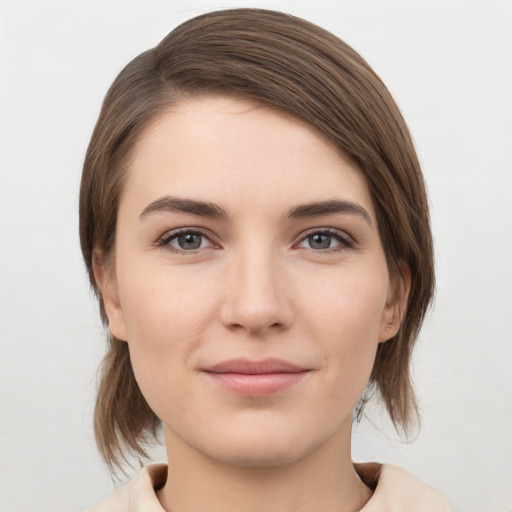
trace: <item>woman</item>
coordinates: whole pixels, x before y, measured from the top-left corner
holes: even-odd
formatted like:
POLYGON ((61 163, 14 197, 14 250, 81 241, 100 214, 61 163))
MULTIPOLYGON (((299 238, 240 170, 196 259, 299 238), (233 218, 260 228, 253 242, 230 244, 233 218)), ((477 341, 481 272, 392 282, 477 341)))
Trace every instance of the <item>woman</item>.
POLYGON ((120 467, 127 454, 145 457, 145 448, 162 424, 169 465, 149 466, 131 483, 93 510, 320 510, 324 511, 449 510, 442 495, 395 466, 353 465, 350 453, 352 420, 373 390, 380 394, 396 427, 407 432, 417 413, 408 370, 413 345, 432 295, 434 279, 428 209, 422 176, 406 125, 387 90, 362 58, 338 38, 307 22, 276 12, 240 8, 196 17, 174 30, 155 48, 138 56, 116 78, 106 97, 85 158, 80 200, 80 234, 85 263, 111 333, 97 400, 95 430, 100 451, 110 468, 120 467))

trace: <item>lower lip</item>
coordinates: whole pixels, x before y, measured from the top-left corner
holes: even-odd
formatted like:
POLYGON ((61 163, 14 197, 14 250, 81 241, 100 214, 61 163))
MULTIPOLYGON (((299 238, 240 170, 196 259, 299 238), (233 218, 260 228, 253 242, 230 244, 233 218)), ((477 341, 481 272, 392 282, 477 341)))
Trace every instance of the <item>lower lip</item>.
POLYGON ((281 373, 259 374, 221 373, 214 373, 206 372, 206 375, 217 384, 223 388, 243 396, 252 397, 261 397, 271 395, 287 389, 302 380, 308 372, 281 373))

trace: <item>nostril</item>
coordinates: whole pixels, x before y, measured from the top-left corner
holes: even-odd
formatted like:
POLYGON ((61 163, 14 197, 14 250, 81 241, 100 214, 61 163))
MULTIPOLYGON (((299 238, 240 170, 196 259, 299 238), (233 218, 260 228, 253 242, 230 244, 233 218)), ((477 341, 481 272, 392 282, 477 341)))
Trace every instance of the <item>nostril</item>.
POLYGON ((276 330, 280 330, 285 328, 285 324, 281 322, 266 323, 264 322, 246 322, 245 324, 239 323, 232 323, 226 326, 231 330, 236 331, 246 331, 252 335, 258 336, 261 334, 270 330, 274 331, 276 330))

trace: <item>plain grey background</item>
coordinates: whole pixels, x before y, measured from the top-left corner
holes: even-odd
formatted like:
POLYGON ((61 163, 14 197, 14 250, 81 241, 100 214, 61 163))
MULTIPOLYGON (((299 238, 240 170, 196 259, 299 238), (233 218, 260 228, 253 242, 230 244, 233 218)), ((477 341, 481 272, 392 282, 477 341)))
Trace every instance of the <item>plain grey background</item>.
POLYGON ((430 191, 439 283, 435 305, 420 338, 414 368, 424 425, 417 439, 408 445, 401 442, 377 407, 369 411, 370 418, 354 429, 354 459, 395 462, 442 489, 456 512, 512 512, 512 323, 512 70, 512 0, 425 0, 255 1, 248 2, 127 0, 49 1, 0 0, 0 71, 1 75, 0 192, 0 511, 5 512, 82 511, 110 493, 113 485, 95 450, 91 428, 97 366, 103 353, 104 337, 80 256, 77 229, 77 198, 82 160, 103 96, 117 73, 133 56, 154 45, 178 23, 205 11, 234 6, 256 6, 286 11, 313 21, 339 35, 365 57, 389 87, 410 126, 430 191))

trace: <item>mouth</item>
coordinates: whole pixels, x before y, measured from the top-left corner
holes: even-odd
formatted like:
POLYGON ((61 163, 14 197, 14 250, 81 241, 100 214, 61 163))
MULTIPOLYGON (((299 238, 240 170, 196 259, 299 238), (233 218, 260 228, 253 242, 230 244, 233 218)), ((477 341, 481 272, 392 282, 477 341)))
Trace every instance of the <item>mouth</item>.
POLYGON ((277 393, 286 389, 301 381, 310 371, 285 360, 271 358, 258 361, 253 361, 246 359, 234 359, 221 362, 203 370, 206 376, 217 385, 228 391, 247 397, 263 397, 277 393))

